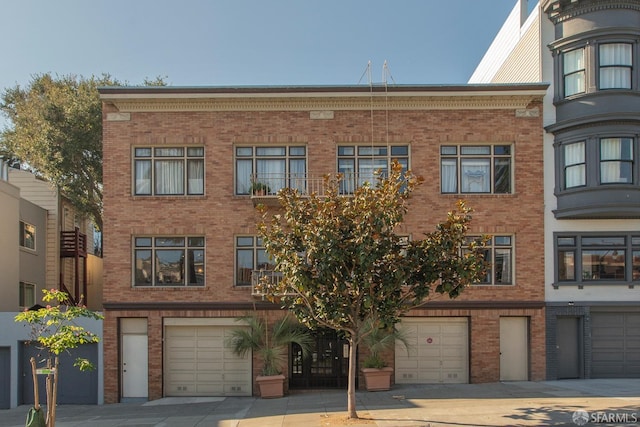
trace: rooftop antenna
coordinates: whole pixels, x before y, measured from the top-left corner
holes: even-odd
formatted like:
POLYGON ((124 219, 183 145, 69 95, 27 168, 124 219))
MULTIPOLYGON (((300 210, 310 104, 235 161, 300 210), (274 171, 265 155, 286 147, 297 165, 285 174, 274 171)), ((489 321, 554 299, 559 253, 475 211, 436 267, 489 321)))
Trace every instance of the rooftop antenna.
POLYGON ((364 71, 359 80, 358 83, 359 84, 362 82, 363 78, 366 74, 367 78, 367 80, 369 85, 372 85, 371 68, 371 62, 369 59, 367 66, 364 71))
POLYGON ((386 88, 388 81, 389 77, 395 86, 396 83, 391 74, 390 70, 388 66, 388 62, 386 59, 383 64, 382 80, 384 83, 386 88))
POLYGON ((388 97, 388 79, 390 78, 394 85, 395 81, 392 76, 386 59, 383 64, 382 79, 384 84, 385 90, 385 98, 386 132, 386 143, 389 148, 389 118, 388 97))
POLYGON ((366 74, 368 82, 370 89, 370 127, 371 143, 373 148, 373 137, 374 120, 373 113, 374 115, 373 98, 373 86, 371 70, 371 60, 369 60, 366 68, 359 80, 358 85, 366 74))

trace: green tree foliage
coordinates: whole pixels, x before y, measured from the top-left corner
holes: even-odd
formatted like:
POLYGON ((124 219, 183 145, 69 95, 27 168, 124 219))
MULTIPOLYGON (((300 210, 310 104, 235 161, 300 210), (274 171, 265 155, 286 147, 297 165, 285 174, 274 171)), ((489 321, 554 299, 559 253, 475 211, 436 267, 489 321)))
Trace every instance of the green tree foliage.
MULTIPOLYGON (((0 155, 8 159, 18 160, 38 175, 55 185, 70 201, 80 213, 94 220, 97 227, 102 229, 102 109, 97 88, 103 86, 119 86, 123 84, 108 75, 86 78, 73 75, 53 76, 47 73, 33 76, 27 87, 17 86, 3 90, 0 100, 0 111, 9 119, 9 126, 0 132, 0 155)), ((164 77, 159 76, 152 80, 144 79, 144 86, 165 86, 164 77)))
MULTIPOLYGON (((100 314, 92 311, 83 306, 77 306, 73 304, 66 305, 69 301, 67 293, 53 289, 44 291, 43 301, 55 303, 36 310, 24 310, 15 316, 15 322, 24 322, 30 326, 31 340, 36 342, 39 347, 45 349, 52 357, 57 356, 64 352, 83 344, 96 343, 100 340, 97 335, 76 324, 76 319, 83 318, 100 320, 104 317, 100 314)), ((88 360, 77 359, 74 365, 81 370, 90 370, 94 368, 88 360)))
POLYGON ((348 396, 348 417, 357 418, 355 407, 356 348, 373 329, 365 326, 371 321, 383 328, 394 326, 407 311, 423 304, 434 294, 455 298, 470 284, 479 281, 485 271, 482 239, 470 242, 466 236, 471 218, 471 210, 461 201, 434 230, 422 238, 409 241, 395 233, 407 213, 409 196, 422 180, 394 163, 387 178, 379 177, 376 184, 363 184, 353 195, 345 196, 340 193, 340 178, 326 181, 326 195, 303 197, 295 189, 282 189, 278 197, 284 213, 274 214, 262 207, 263 220, 257 225, 267 251, 284 277, 279 283, 264 281, 259 285, 270 300, 279 301, 309 327, 326 327, 343 332, 350 345, 348 396))
MULTIPOLYGON (((69 298, 66 293, 53 289, 44 291, 43 301, 51 304, 36 310, 25 310, 15 316, 15 322, 24 322, 31 328, 30 337, 37 347, 45 351, 44 366, 50 369, 46 379, 47 395, 47 425, 51 427, 55 426, 55 412, 57 397, 58 356, 81 345, 99 342, 99 337, 76 323, 78 319, 103 319, 102 315, 92 311, 83 306, 68 304, 69 298)), ((95 368, 89 360, 84 358, 77 358, 73 365, 82 371, 91 370, 95 368)), ((34 382, 35 400, 37 403, 37 379, 34 371, 34 382)), ((32 368, 36 370, 36 363, 32 358, 32 368)))

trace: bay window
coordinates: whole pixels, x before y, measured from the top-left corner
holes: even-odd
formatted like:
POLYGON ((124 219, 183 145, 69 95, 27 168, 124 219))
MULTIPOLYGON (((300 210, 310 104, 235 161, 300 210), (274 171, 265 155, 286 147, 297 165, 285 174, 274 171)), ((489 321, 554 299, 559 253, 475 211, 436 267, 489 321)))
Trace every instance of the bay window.
POLYGON ((576 94, 585 92, 585 72, 584 47, 566 52, 562 55, 563 61, 563 70, 564 96, 567 97, 576 94))
POLYGON ((599 89, 631 89, 632 61, 632 45, 628 43, 607 43, 599 45, 599 89))
POLYGON ((581 141, 564 145, 563 155, 564 163, 564 188, 572 188, 586 185, 586 177, 585 146, 585 142, 581 141))
POLYGON ((633 138, 602 138, 600 141, 600 182, 604 184, 609 183, 632 183, 633 179, 633 138))

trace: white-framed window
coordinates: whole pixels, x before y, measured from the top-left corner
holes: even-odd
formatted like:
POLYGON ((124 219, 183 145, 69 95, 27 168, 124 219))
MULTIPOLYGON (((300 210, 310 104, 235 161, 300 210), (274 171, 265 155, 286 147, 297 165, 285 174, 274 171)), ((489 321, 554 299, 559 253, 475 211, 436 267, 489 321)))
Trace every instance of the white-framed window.
POLYGON ((640 281, 640 235, 612 233, 608 235, 589 233, 576 233, 572 234, 558 233, 555 237, 556 265, 556 281, 560 282, 581 284, 590 283, 619 282, 640 281))
POLYGON ((135 147, 134 152, 134 195, 204 195, 204 147, 135 147))
POLYGON ((604 43, 599 45, 598 56, 599 54, 599 89, 631 89, 632 64, 633 62, 632 53, 632 45, 628 43, 604 43))
POLYGON ((600 138, 600 180, 601 184, 616 183, 633 183, 633 166, 634 162, 633 143, 633 138, 600 138))
POLYGON ((373 184, 376 182, 376 172, 380 171, 382 177, 387 175, 393 161, 397 161, 406 171, 409 167, 409 145, 338 145, 337 171, 344 176, 341 185, 341 193, 346 194, 353 193, 356 188, 367 182, 373 184))
POLYGON ((440 148, 441 160, 441 192, 455 194, 482 193, 507 194, 513 192, 512 179, 512 145, 445 145, 440 148))
MULTIPOLYGON (((487 275, 482 280, 475 285, 510 285, 514 284, 514 237, 511 235, 492 235, 487 242, 484 250, 484 258, 488 265, 487 275)), ((467 236, 467 241, 472 242, 480 236, 467 236)))
POLYGON ((282 187, 295 188, 304 193, 306 192, 306 147, 297 145, 291 146, 235 146, 235 195, 251 195, 255 189, 259 186, 265 190, 267 194, 276 194, 282 187))
POLYGON ((19 242, 20 246, 32 250, 36 250, 36 227, 33 225, 23 221, 20 221, 19 226, 19 242))
POLYGON ((563 61, 563 68, 564 96, 566 97, 585 92, 586 91, 585 68, 585 61, 584 48, 579 48, 563 53, 562 57, 563 61))
POLYGON ((584 140, 579 142, 571 143, 563 146, 564 174, 564 187, 565 189, 584 186, 586 185, 586 171, 585 148, 585 144, 584 140))
POLYGON ((19 284, 19 306, 24 308, 28 308, 34 306, 36 301, 36 297, 35 295, 36 289, 36 285, 32 283, 24 282, 21 281, 19 284))
POLYGON ((139 236, 134 238, 134 286, 139 287, 155 286, 159 287, 180 286, 205 286, 205 236, 181 236, 175 237, 139 236))
POLYGON ((275 265, 266 252, 260 237, 247 235, 245 236, 235 236, 235 255, 236 275, 235 282, 236 286, 250 286, 253 272, 261 270, 274 271, 275 265))

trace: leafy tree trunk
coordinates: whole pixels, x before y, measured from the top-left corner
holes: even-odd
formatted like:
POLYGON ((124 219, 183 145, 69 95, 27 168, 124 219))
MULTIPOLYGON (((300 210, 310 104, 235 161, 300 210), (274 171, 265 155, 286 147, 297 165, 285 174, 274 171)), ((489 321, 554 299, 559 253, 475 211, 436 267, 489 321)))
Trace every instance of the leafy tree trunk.
POLYGON ((353 337, 349 338, 349 357, 348 380, 348 404, 347 406, 348 418, 358 418, 356 410, 356 390, 357 346, 353 337))

